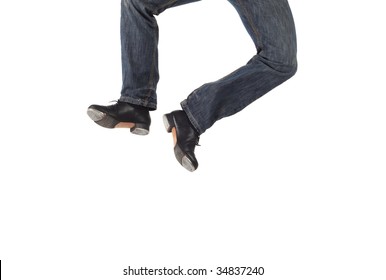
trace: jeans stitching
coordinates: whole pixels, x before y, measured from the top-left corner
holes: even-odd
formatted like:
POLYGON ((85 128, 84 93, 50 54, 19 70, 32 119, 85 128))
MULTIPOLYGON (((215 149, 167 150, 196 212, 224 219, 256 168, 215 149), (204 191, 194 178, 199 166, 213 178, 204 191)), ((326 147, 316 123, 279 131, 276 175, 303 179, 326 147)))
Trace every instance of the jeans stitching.
MULTIPOLYGON (((240 6, 242 8, 245 15, 250 26, 251 26, 252 30, 256 37, 256 40, 258 40, 260 36, 258 30, 254 24, 253 19, 252 21, 251 16, 244 4, 240 0, 236 0, 240 6)), ((258 46, 256 47, 260 47, 262 46, 258 46)), ((260 43, 261 45, 261 42, 260 43)))
POLYGON ((152 60, 151 69, 148 86, 149 90, 149 91, 145 99, 145 104, 147 105, 151 96, 153 92, 153 88, 154 76, 156 60, 157 42, 155 42, 155 45, 153 51, 152 60))

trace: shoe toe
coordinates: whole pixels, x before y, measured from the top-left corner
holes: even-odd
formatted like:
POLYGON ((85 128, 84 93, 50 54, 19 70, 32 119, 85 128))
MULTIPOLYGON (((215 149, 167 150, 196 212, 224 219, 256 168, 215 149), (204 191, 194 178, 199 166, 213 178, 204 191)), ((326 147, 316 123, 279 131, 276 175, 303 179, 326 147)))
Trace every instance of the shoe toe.
POLYGON ((198 163, 194 153, 185 151, 181 149, 181 147, 177 144, 174 149, 175 156, 178 162, 186 169, 191 172, 195 171, 197 169, 198 165, 198 163))
POLYGON ((198 166, 197 161, 194 163, 194 161, 192 161, 186 154, 182 159, 181 165, 186 169, 191 172, 195 171, 196 170, 198 166))
POLYGON ((102 120, 106 115, 107 114, 103 112, 98 110, 97 109, 90 106, 87 111, 88 116, 95 122, 102 120))

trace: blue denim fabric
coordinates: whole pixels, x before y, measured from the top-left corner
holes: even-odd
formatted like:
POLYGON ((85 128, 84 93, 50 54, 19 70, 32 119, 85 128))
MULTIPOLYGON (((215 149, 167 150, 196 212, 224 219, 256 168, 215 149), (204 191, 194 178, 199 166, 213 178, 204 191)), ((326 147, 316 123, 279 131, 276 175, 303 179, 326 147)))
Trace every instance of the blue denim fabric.
MULTIPOLYGON (((205 84, 192 92, 181 104, 196 130, 201 134, 213 125, 219 119, 235 114, 260 97, 293 76, 297 71, 296 46, 296 31, 291 11, 287 0, 228 0, 238 12, 245 27, 252 39, 256 47, 256 55, 245 65, 220 80, 205 84)), ((156 89, 159 78, 158 65, 158 26, 154 16, 171 7, 198 1, 200 0, 122 0, 121 31, 123 85, 120 100, 154 109, 157 107, 157 100, 156 89)))

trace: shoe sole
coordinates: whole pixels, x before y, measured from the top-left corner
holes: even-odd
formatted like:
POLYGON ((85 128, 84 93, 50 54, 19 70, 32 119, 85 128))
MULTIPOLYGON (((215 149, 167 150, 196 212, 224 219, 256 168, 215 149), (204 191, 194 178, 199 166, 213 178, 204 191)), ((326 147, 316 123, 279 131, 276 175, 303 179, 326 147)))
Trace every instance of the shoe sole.
MULTIPOLYGON (((195 171, 197 169, 196 168, 188 156, 183 152, 179 146, 177 141, 176 141, 174 149, 175 156, 178 162, 187 170, 191 172, 195 171)), ((173 133, 174 140, 175 139, 177 139, 175 133, 176 133, 175 128, 175 124, 173 118, 174 117, 169 114, 165 114, 164 116, 163 114, 163 121, 165 128, 168 133, 173 133)))
POLYGON ((91 108, 90 107, 87 111, 88 116, 97 124, 103 127, 108 128, 130 128, 130 132, 137 135, 147 135, 149 132, 149 126, 145 124, 138 123, 122 122, 118 121, 107 114, 98 110, 91 108))

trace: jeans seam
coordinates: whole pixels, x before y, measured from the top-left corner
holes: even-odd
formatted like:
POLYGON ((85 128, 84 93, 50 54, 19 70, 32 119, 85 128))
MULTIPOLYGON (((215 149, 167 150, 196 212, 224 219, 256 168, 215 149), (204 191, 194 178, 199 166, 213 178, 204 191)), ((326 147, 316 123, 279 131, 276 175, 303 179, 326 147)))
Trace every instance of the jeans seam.
POLYGON ((152 60, 151 69, 148 85, 149 91, 145 99, 145 103, 147 103, 149 98, 150 98, 153 92, 151 91, 153 90, 152 87, 154 78, 154 74, 155 70, 154 69, 156 61, 155 52, 156 54, 157 45, 155 41, 155 46, 153 50, 152 60))
MULTIPOLYGON (((243 10, 247 20, 252 29, 253 33, 255 34, 256 38, 257 41, 261 41, 259 39, 259 34, 258 30, 254 24, 253 20, 251 18, 249 11, 242 2, 243 1, 237 0, 236 0, 240 6, 243 10)), ((261 42, 260 42, 260 46, 256 46, 260 48, 261 48, 261 42)))

